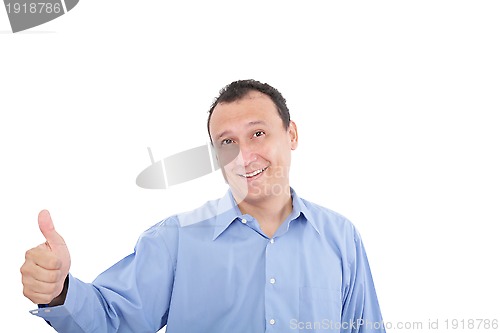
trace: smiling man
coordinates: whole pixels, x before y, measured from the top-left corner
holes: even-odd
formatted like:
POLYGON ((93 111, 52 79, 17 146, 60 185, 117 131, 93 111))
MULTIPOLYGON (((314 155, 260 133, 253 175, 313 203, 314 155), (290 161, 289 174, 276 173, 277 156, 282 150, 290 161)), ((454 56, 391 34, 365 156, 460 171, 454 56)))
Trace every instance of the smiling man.
POLYGON ((298 138, 297 126, 290 118, 285 99, 275 88, 254 80, 232 82, 222 90, 209 111, 208 130, 224 177, 230 188, 223 198, 209 202, 194 211, 169 217, 143 233, 137 242, 134 252, 99 275, 93 283, 84 283, 70 273, 70 256, 63 239, 55 230, 48 211, 39 213, 39 226, 47 242, 28 251, 21 270, 25 296, 43 308, 32 312, 48 321, 58 332, 156 332, 166 325, 167 332, 329 332, 385 332, 376 294, 365 251, 359 233, 349 221, 335 212, 300 198, 290 186, 289 177, 292 150, 297 148, 298 138))
MULTIPOLYGON (((224 91, 211 109, 208 123, 210 136, 218 157, 222 161, 224 177, 228 183, 242 213, 248 213, 258 221, 262 231, 271 238, 276 231, 292 210, 292 204, 289 181, 289 170, 291 159, 291 151, 297 147, 298 137, 295 123, 289 119, 288 110, 279 113, 276 105, 267 93, 271 94, 273 91, 270 87, 262 86, 263 92, 251 89, 252 85, 261 86, 251 81, 244 81, 231 85, 224 91)), ((274 98, 280 98, 276 91, 274 98)))

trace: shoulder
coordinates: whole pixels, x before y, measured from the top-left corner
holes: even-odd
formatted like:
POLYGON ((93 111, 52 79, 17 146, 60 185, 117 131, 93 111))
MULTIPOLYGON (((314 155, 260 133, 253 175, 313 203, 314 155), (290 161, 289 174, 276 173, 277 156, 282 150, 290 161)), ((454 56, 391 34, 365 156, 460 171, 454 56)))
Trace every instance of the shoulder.
POLYGON ((219 200, 214 200, 207 202, 201 206, 193 210, 172 215, 167 217, 153 225, 146 230, 140 235, 135 247, 137 251, 142 248, 155 249, 168 252, 173 259, 177 256, 179 244, 181 239, 186 238, 185 236, 191 234, 202 233, 210 236, 213 233, 206 233, 207 228, 198 228, 198 226, 211 227, 214 223, 213 221, 217 211, 217 204, 219 200))
POLYGON ((143 236, 156 237, 159 235, 170 234, 178 234, 179 229, 202 223, 206 224, 210 224, 211 222, 217 215, 220 200, 220 199, 211 200, 192 210, 179 213, 169 216, 152 226, 143 233, 143 236))
POLYGON ((300 198, 301 201, 306 209, 306 218, 311 219, 314 224, 316 225, 320 232, 328 236, 339 236, 352 238, 353 240, 357 240, 359 238, 359 234, 355 226, 348 218, 334 210, 310 201, 306 199, 300 198))

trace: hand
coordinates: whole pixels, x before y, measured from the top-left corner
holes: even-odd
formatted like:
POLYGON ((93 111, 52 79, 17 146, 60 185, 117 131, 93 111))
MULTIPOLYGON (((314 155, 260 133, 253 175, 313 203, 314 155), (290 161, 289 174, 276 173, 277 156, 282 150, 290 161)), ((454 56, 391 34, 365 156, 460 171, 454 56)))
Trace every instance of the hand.
POLYGON ((22 275, 23 292, 26 297, 36 304, 42 304, 59 305, 64 303, 66 292, 64 283, 70 269, 71 261, 69 252, 64 240, 56 231, 49 213, 47 210, 42 210, 38 216, 38 222, 40 230, 47 241, 27 251, 25 257, 25 261, 20 270, 22 275))

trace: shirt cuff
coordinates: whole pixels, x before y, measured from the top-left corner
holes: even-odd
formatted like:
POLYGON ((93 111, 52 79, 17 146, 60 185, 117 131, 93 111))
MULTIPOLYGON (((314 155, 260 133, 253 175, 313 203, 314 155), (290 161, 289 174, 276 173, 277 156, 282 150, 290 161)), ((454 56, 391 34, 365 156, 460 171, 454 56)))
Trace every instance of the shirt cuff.
POLYGON ((64 304, 57 306, 50 307, 46 304, 41 304, 38 309, 28 311, 33 315, 43 318, 47 321, 51 322, 55 319, 64 317, 71 316, 73 307, 74 309, 75 299, 74 295, 76 294, 75 288, 77 288, 78 282, 71 274, 68 274, 68 288, 64 304))

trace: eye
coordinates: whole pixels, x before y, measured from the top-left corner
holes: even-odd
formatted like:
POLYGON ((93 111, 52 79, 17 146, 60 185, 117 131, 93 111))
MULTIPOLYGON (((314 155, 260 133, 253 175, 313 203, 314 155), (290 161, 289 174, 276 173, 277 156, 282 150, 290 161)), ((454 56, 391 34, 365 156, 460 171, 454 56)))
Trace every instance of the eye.
POLYGON ((255 137, 259 137, 265 135, 265 132, 263 131, 259 131, 255 132, 253 136, 255 137))
POLYGON ((220 146, 224 145, 228 145, 232 143, 233 143, 235 142, 231 139, 225 139, 223 140, 222 140, 220 144, 222 145, 220 146))

